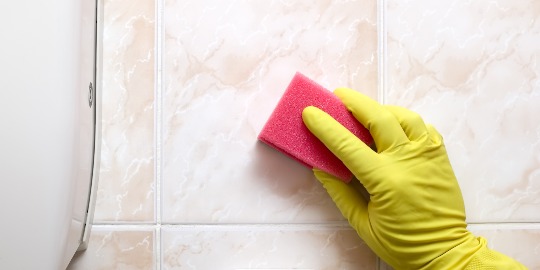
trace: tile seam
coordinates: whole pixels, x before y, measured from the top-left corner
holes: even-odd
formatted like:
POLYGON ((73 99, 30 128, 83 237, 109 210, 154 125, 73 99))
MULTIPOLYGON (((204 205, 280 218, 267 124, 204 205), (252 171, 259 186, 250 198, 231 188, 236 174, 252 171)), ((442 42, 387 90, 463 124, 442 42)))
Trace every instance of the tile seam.
POLYGON ((378 101, 382 104, 386 104, 386 82, 385 84, 386 76, 386 60, 387 56, 386 35, 386 24, 385 20, 386 14, 386 0, 378 0, 377 3, 377 44, 378 51, 377 53, 378 63, 377 82, 378 80, 377 95, 378 101))
POLYGON ((155 35, 155 75, 154 96, 155 108, 154 143, 155 147, 154 151, 155 159, 154 167, 155 171, 154 173, 155 187, 155 218, 156 224, 161 224, 161 172, 162 136, 161 129, 162 131, 162 90, 161 92, 162 82, 161 78, 162 76, 162 51, 161 49, 162 37, 161 33, 162 29, 162 18, 161 14, 162 8, 162 0, 156 0, 155 13, 156 18, 155 35))
POLYGON ((230 229, 232 228, 247 229, 253 228, 258 229, 297 229, 301 230, 306 229, 324 229, 335 228, 352 229, 347 222, 337 222, 335 223, 270 223, 266 224, 262 223, 201 223, 167 224, 142 224, 126 223, 122 224, 114 223, 103 223, 95 224, 93 225, 99 228, 108 228, 112 229, 116 228, 123 229, 144 229, 159 228, 157 229, 166 228, 207 228, 230 229))
MULTIPOLYGON (((385 0, 377 0, 377 46, 378 50, 377 55, 378 59, 378 63, 377 82, 378 80, 377 95, 378 100, 381 104, 385 103, 385 67, 386 52, 385 40, 385 0)), ((376 257, 376 266, 378 270, 386 269, 385 264, 377 255, 376 257)))
POLYGON ((254 231, 298 231, 337 230, 352 230, 354 229, 347 224, 292 224, 288 223, 276 224, 267 224, 254 223, 250 224, 185 224, 163 225, 161 227, 162 229, 177 230, 199 230, 206 231, 204 230, 213 231, 247 231, 245 230, 254 231))
POLYGON ((162 165, 162 106, 162 77, 163 73, 162 62, 163 14, 163 0, 155 0, 155 38, 154 42, 155 54, 155 83, 154 87, 155 103, 155 120, 154 133, 155 147, 154 151, 155 157, 154 171, 155 195, 154 207, 155 211, 154 242, 154 250, 153 254, 154 260, 154 269, 159 270, 161 269, 162 254, 161 245, 162 200, 161 187, 162 175, 161 171, 162 165))
POLYGON ((93 229, 105 229, 113 231, 147 231, 154 230, 157 226, 154 224, 93 224, 93 229))
MULTIPOLYGON (((385 20, 386 10, 386 0, 377 0, 377 33, 378 63, 377 82, 378 80, 377 94, 378 102, 382 104, 386 104, 386 86, 385 82, 386 76, 386 35, 386 24, 385 20)), ((384 270, 388 269, 387 265, 376 255, 376 266, 377 270, 384 270)))
POLYGON ((482 229, 528 229, 540 230, 540 223, 538 222, 500 222, 496 223, 468 223, 468 227, 469 229, 473 228, 482 229))
MULTIPOLYGON (((187 223, 165 224, 160 224, 160 228, 193 228, 197 227, 206 228, 232 228, 236 227, 241 228, 296 228, 300 229, 321 228, 343 228, 352 229, 347 222, 342 223, 187 223)), ((512 222, 514 223, 505 222, 503 223, 481 223, 469 224, 470 227, 480 228, 519 229, 521 228, 540 229, 540 222, 512 222)), ((149 224, 96 224, 96 226, 119 227, 137 227, 135 226, 144 227, 150 227, 155 225, 149 224)))
MULTIPOLYGON (((196 227, 207 228, 231 228, 235 227, 244 228, 299 228, 303 229, 318 228, 352 228, 345 220, 344 222, 312 223, 158 223, 130 222, 121 223, 111 222, 97 222, 93 223, 93 227, 106 228, 157 228, 192 228, 196 227)), ((495 229, 540 229, 540 222, 487 222, 483 223, 468 223, 468 228, 495 229)))

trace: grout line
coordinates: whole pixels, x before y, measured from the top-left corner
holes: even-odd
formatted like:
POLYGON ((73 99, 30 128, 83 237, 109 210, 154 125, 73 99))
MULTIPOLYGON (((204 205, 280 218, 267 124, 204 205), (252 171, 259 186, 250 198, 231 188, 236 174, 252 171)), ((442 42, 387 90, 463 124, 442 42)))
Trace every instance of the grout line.
POLYGON ((384 104, 386 103, 386 86, 385 82, 386 76, 386 60, 387 56, 386 37, 386 8, 386 0, 377 0, 377 23, 378 27, 377 30, 378 45, 377 43, 378 51, 378 74, 377 78, 378 82, 378 99, 379 103, 384 104))
POLYGON ((119 230, 134 231, 140 231, 153 230, 158 226, 155 224, 92 224, 92 228, 103 229, 114 230, 121 229, 119 230))
POLYGON ((155 227, 154 234, 154 253, 153 251, 154 257, 155 268, 153 269, 160 270, 161 268, 162 255, 161 246, 161 227, 158 223, 155 227))
MULTIPOLYGON (((378 60, 378 70, 377 74, 378 88, 377 92, 378 94, 377 98, 379 103, 384 104, 386 103, 386 86, 385 82, 386 76, 386 44, 386 23, 385 19, 386 7, 386 0, 377 0, 377 42, 378 42, 377 46, 378 50, 377 54, 378 60)), ((387 270, 388 268, 385 263, 381 260, 379 256, 376 256, 376 266, 377 270, 387 270)))
POLYGON ((162 85, 163 87, 162 80, 163 69, 162 60, 163 16, 163 0, 156 0, 155 3, 155 56, 155 84, 154 88, 155 96, 154 104, 155 120, 154 126, 155 154, 154 172, 155 190, 155 203, 154 207, 155 211, 154 244, 154 269, 159 270, 161 269, 162 254, 161 249, 162 198, 161 195, 162 182, 162 129, 163 125, 162 120, 162 85))
MULTIPOLYGON (((181 223, 171 224, 143 223, 94 223, 93 226, 104 228, 110 228, 114 227, 123 228, 141 229, 158 228, 194 228, 198 227, 205 228, 229 228, 233 227, 244 228, 292 228, 290 229, 298 228, 302 229, 317 228, 351 228, 347 221, 341 222, 317 223, 181 223)), ((485 223, 468 223, 468 226, 473 228, 502 229, 540 229, 540 222, 487 222, 485 223)))
POLYGON ((484 223, 468 223, 468 229, 498 229, 502 230, 509 229, 525 229, 540 230, 540 223, 534 222, 499 222, 495 223, 488 222, 484 223))
POLYGON ((221 230, 240 229, 238 230, 246 229, 250 230, 254 229, 269 230, 283 229, 288 230, 303 230, 307 229, 311 230, 326 229, 333 229, 340 228, 353 230, 347 222, 335 222, 333 223, 267 223, 201 223, 179 224, 142 224, 122 223, 118 224, 112 223, 107 223, 95 224, 93 225, 99 228, 107 228, 111 229, 118 228, 128 230, 139 230, 160 229, 164 228, 171 229, 199 229, 204 230, 208 229, 215 230, 213 229, 221 230))
POLYGON ((273 224, 251 223, 249 224, 178 224, 162 225, 162 228, 173 230, 180 230, 197 231, 201 230, 220 231, 287 231, 308 230, 315 231, 334 230, 338 229, 343 230, 354 230, 348 223, 308 224, 293 224, 289 223, 273 224))
POLYGON ((377 269, 380 270, 387 270, 389 269, 384 261, 377 256, 376 259, 377 257, 377 269))
POLYGON ((154 102, 155 106, 154 125, 155 154, 154 173, 156 201, 155 202, 155 218, 157 225, 161 224, 161 182, 162 142, 162 88, 162 52, 161 48, 162 42, 162 0, 156 0, 155 13, 156 18, 155 39, 155 83, 154 88, 155 98, 154 102))

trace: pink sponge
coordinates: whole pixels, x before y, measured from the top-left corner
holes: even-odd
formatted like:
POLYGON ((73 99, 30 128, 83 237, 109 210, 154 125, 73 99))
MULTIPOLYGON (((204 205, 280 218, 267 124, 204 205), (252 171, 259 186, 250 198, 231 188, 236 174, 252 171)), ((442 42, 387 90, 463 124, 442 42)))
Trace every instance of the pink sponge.
POLYGON ((327 149, 323 143, 310 132, 304 124, 301 115, 304 108, 311 106, 317 107, 326 112, 368 145, 374 142, 368 130, 359 123, 343 104, 339 98, 332 93, 300 73, 297 72, 257 138, 263 142, 273 147, 310 168, 317 168, 341 179, 345 182, 349 182, 353 175, 341 161, 327 149))

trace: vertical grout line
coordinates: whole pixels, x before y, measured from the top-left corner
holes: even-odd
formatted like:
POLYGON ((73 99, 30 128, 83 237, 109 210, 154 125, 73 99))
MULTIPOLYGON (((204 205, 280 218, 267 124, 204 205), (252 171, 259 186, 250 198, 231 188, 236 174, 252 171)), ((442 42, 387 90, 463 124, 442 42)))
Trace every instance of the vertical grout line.
POLYGON ((385 83, 386 75, 386 57, 387 52, 386 41, 387 43, 386 34, 386 0, 377 0, 377 18, 378 28, 377 26, 378 34, 378 72, 378 101, 382 104, 386 104, 386 81, 385 83))
POLYGON ((154 120, 154 133, 155 147, 154 151, 155 157, 154 169, 155 191, 155 220, 156 222, 154 238, 155 236, 155 249, 154 253, 155 259, 155 270, 161 270, 161 260, 162 256, 161 251, 161 237, 162 211, 161 185, 162 175, 161 170, 162 166, 162 38, 163 4, 163 0, 155 0, 155 28, 154 49, 155 65, 154 70, 155 74, 154 97, 154 120))
POLYGON ((162 255, 161 248, 161 225, 160 227, 159 225, 155 227, 154 232, 154 265, 155 265, 154 269, 157 270, 161 270, 161 259, 162 255))
MULTIPOLYGON (((377 52, 378 60, 378 70, 377 74, 378 86, 378 100, 380 104, 385 104, 386 100, 386 86, 385 82, 386 76, 386 26, 385 18, 386 6, 386 0, 377 0, 377 42, 378 54, 377 52)), ((386 270, 387 268, 384 262, 377 256, 376 259, 376 266, 377 270, 386 270)))
POLYGON ((162 51, 161 49, 162 37, 161 33, 162 29, 162 0, 155 0, 156 17, 155 36, 155 41, 154 45, 155 53, 155 65, 154 69, 155 75, 155 83, 154 87, 155 94, 154 98, 155 108, 154 112, 155 112, 154 138, 155 142, 155 178, 156 206, 155 208, 156 222, 159 226, 161 223, 161 177, 162 133, 162 82, 162 51))

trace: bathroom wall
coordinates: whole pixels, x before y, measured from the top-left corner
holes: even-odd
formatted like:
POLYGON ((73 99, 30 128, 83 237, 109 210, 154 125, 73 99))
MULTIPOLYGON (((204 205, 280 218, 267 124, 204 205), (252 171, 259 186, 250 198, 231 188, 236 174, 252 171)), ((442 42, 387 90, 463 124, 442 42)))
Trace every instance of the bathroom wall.
POLYGON ((123 0, 105 0, 103 74, 103 131, 101 172, 93 232, 88 250, 74 258, 71 269, 387 269, 348 225, 309 170, 258 142, 255 138, 295 72, 300 71, 330 89, 340 86, 351 87, 385 103, 404 106, 418 112, 442 133, 464 196, 469 227, 476 234, 485 236, 492 247, 514 257, 532 269, 540 268, 540 53, 540 4, 535 1, 444 1, 410 0, 309 1, 123 0))

